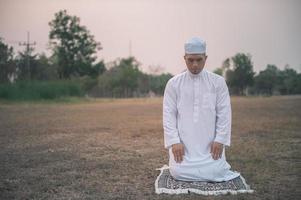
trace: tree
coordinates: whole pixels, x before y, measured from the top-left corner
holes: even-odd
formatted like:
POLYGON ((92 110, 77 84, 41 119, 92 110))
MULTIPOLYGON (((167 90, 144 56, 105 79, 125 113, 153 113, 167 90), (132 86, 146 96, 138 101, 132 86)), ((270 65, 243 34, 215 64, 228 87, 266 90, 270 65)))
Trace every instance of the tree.
POLYGON ((221 76, 223 76, 223 69, 221 68, 216 68, 213 72, 221 76))
POLYGON ((226 71, 230 68, 230 59, 228 58, 224 60, 221 67, 220 68, 216 68, 213 72, 221 76, 224 76, 226 71))
POLYGON ((51 29, 49 35, 50 43, 58 68, 58 73, 60 78, 69 78, 72 76, 80 76, 94 74, 95 72, 94 67, 99 67, 99 65, 93 65, 93 63, 96 59, 95 55, 97 51, 101 49, 100 43, 94 40, 94 36, 90 34, 90 33, 85 26, 80 25, 80 19, 75 16, 68 15, 66 10, 62 10, 55 14, 55 19, 48 23, 51 29))
POLYGON ((11 81, 9 80, 13 81, 15 77, 16 73, 16 64, 14 60, 14 56, 13 49, 14 48, 10 47, 4 43, 3 42, 1 37, 0 40, 0 83, 3 83, 11 81))
POLYGON ((300 89, 300 74, 298 75, 296 71, 288 66, 286 66, 285 69, 280 72, 279 78, 280 83, 279 87, 280 93, 285 95, 290 94, 296 94, 301 92, 300 89))
POLYGON ((230 62, 231 62, 230 58, 227 58, 223 61, 221 69, 222 67, 223 70, 224 71, 230 68, 230 62))
POLYGON ((151 74, 146 74, 139 70, 140 63, 133 57, 118 59, 110 63, 107 71, 106 71, 98 77, 98 84, 90 89, 89 93, 91 96, 104 97, 138 97, 148 95, 150 91, 151 91, 159 95, 163 94, 165 86, 167 82, 172 76, 172 75, 168 73, 164 73, 159 75, 151 74))
POLYGON ((133 57, 128 57, 130 58, 125 58, 119 59, 111 63, 111 67, 101 75, 98 79, 98 85, 93 91, 97 96, 118 97, 130 97, 134 96, 134 93, 138 91, 139 78, 141 74, 139 70, 139 64, 137 60, 133 57))
POLYGON ((268 64, 265 70, 259 72, 259 73, 254 79, 254 85, 257 92, 257 93, 264 94, 272 95, 273 93, 276 89, 279 84, 279 80, 280 70, 274 65, 272 65, 268 64))
POLYGON ((37 60, 35 61, 36 65, 33 65, 36 67, 35 72, 32 76, 33 79, 40 80, 54 80, 58 79, 57 69, 55 65, 52 63, 51 58, 48 58, 44 53, 40 53, 42 54, 39 54, 37 60))
MULTIPOLYGON (((245 94, 245 89, 253 84, 253 78, 255 73, 253 71, 253 64, 251 60, 251 54, 237 53, 236 55, 231 58, 233 65, 231 66, 229 61, 229 65, 227 68, 228 68, 226 72, 226 79, 229 86, 233 93, 235 93, 241 95, 245 94)), ((226 62, 225 66, 228 65, 226 62)))
POLYGON ((19 52, 17 57, 16 59, 17 65, 18 71, 17 69, 17 74, 18 80, 30 80, 35 79, 35 77, 37 73, 38 68, 37 65, 37 56, 39 55, 35 54, 33 56, 34 48, 30 47, 24 50, 24 52, 19 52))
POLYGON ((149 75, 149 80, 150 90, 156 93, 156 94, 163 95, 166 84, 171 77, 172 79, 172 75, 169 73, 164 73, 160 75, 149 75))
POLYGON ((113 77, 114 82, 113 83, 115 90, 119 91, 118 88, 120 88, 120 90, 123 94, 122 96, 126 97, 130 97, 135 89, 137 89, 138 85, 138 78, 140 73, 139 68, 139 64, 137 60, 133 57, 128 57, 130 58, 121 59, 119 63, 116 67, 117 72, 115 76, 116 77, 113 77))
POLYGON ((90 68, 90 70, 88 74, 90 77, 95 78, 99 76, 99 75, 104 73, 106 70, 105 64, 103 60, 100 61, 94 65, 92 66, 94 67, 90 68))

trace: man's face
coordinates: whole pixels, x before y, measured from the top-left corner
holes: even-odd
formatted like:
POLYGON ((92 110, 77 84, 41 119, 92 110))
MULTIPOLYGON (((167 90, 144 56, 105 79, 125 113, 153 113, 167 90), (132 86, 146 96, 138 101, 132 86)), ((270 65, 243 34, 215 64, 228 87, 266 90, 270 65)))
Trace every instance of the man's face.
POLYGON ((184 59, 186 63, 186 65, 189 71, 194 74, 199 74, 197 73, 201 72, 204 67, 207 57, 207 55, 203 54, 185 54, 184 57, 184 59))

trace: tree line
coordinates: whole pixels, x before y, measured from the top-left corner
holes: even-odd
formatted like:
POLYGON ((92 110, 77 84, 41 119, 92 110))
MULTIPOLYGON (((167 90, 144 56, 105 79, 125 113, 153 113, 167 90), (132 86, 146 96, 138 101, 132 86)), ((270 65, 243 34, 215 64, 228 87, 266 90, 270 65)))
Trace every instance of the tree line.
MULTIPOLYGON (((28 47, 22 52, 15 53, 13 49, 0 38, 0 84, 5 85, 22 83, 32 81, 44 81, 43 86, 48 80, 53 86, 62 88, 64 84, 58 86, 52 82, 57 81, 63 83, 64 80, 75 80, 81 83, 81 87, 87 95, 98 97, 134 97, 158 95, 162 95, 167 82, 173 75, 168 73, 158 74, 149 74, 145 73, 140 70, 140 64, 134 57, 120 58, 108 64, 103 61, 97 61, 96 53, 102 49, 101 43, 97 42, 94 37, 87 28, 80 23, 80 18, 68 14, 66 10, 62 10, 54 14, 54 19, 49 22, 50 31, 49 34, 49 49, 52 51, 50 57, 43 54, 36 54, 33 47, 28 47)), ((291 68, 287 66, 284 70, 280 70, 274 65, 268 65, 265 70, 260 71, 257 75, 253 70, 253 65, 250 54, 238 53, 232 57, 225 59, 221 67, 216 69, 214 72, 225 77, 231 94, 242 95, 262 95, 285 94, 301 94, 301 75, 291 68)), ((51 94, 55 97, 54 93, 47 93, 47 95, 51 94)), ((58 89, 62 94, 63 89, 58 89)), ((83 94, 81 91, 77 94, 83 94)))
POLYGON ((87 95, 99 97, 136 97, 145 96, 162 95, 167 81, 173 76, 169 73, 157 74, 149 74, 145 73, 140 70, 140 64, 134 57, 120 58, 106 65, 103 60, 97 62, 96 52, 102 49, 101 44, 95 40, 93 36, 86 27, 80 24, 80 18, 68 14, 65 9, 55 13, 54 19, 49 22, 50 29, 49 36, 49 47, 52 54, 48 57, 44 54, 35 54, 32 47, 27 48, 22 52, 15 53, 12 47, 4 43, 3 39, 0 38, 0 84, 16 84, 21 83, 24 88, 24 82, 33 81, 48 81, 52 82, 56 80, 62 82, 62 80, 76 80, 82 83, 82 88, 87 95))
POLYGON ((297 71, 287 65, 285 67, 283 70, 278 69, 276 65, 268 64, 264 70, 261 70, 257 75, 253 70, 253 63, 251 59, 251 54, 238 53, 230 58, 225 59, 221 67, 216 69, 214 72, 225 77, 227 83, 231 94, 240 95, 282 95, 301 94, 301 73, 297 73, 297 71))

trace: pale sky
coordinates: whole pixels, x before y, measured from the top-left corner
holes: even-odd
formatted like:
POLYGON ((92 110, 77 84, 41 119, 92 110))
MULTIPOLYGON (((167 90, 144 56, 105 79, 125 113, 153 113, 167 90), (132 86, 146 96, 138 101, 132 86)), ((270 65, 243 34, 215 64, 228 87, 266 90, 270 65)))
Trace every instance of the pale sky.
POLYGON ((80 17, 82 25, 85 25, 102 45, 103 49, 98 52, 98 58, 109 62, 122 57, 128 57, 130 40, 132 55, 140 61, 142 70, 148 73, 148 66, 160 66, 164 68, 164 72, 175 74, 179 73, 186 68, 183 58, 184 50, 184 42, 193 36, 198 36, 206 40, 208 59, 205 67, 211 71, 221 66, 223 60, 234 55, 239 52, 251 54, 255 72, 265 69, 267 64, 276 64, 278 68, 283 69, 286 63, 301 73, 301 1, 296 0, 177 0, 0 0, 0 37, 4 38, 4 41, 18 50, 22 49, 17 42, 26 40, 28 30, 31 35, 31 40, 37 42, 36 53, 47 52, 48 33, 50 29, 48 24, 54 17, 54 13, 65 8, 69 14, 80 17))

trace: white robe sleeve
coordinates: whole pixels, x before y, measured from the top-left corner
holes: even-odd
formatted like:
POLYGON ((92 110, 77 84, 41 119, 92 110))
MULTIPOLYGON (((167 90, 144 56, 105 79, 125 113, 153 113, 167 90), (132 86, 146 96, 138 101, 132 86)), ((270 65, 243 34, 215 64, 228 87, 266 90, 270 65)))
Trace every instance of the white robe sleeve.
POLYGON ((216 133, 214 141, 221 143, 225 145, 230 146, 231 141, 231 127, 232 115, 230 97, 228 88, 224 78, 220 78, 217 88, 216 112, 216 126, 215 133, 216 133))
POLYGON ((176 102, 177 98, 176 91, 173 85, 172 84, 172 80, 169 80, 166 85, 164 93, 163 104, 163 119, 164 139, 164 145, 166 149, 170 148, 172 144, 180 143, 180 139, 178 134, 177 123, 177 106, 176 102))

